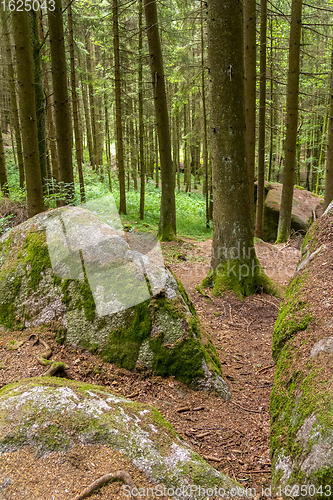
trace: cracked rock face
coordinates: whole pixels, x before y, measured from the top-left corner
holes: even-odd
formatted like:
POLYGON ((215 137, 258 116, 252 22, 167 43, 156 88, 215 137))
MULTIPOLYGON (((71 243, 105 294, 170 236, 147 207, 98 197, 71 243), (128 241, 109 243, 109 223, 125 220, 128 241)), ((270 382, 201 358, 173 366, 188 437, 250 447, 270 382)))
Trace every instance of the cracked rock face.
MULTIPOLYGON (((112 393, 103 387, 93 386, 58 378, 48 379, 37 377, 6 386, 0 392, 0 455, 30 445, 38 456, 55 451, 67 452, 77 442, 86 445, 98 443, 106 445, 123 453, 155 483, 163 482, 167 487, 180 488, 199 483, 204 488, 223 488, 227 492, 239 485, 212 467, 196 453, 178 435, 171 426, 155 408, 128 400, 112 393)), ((189 495, 177 495, 173 498, 198 500, 207 497, 193 492, 189 495)))
POLYGON ((222 376, 220 362, 209 336, 201 326, 191 302, 181 284, 165 266, 159 242, 150 234, 126 233, 122 230, 119 217, 112 208, 112 199, 103 199, 98 206, 76 207, 64 207, 39 214, 0 237, 0 325, 1 329, 20 329, 47 324, 53 321, 63 324, 67 331, 65 342, 71 345, 100 351, 106 361, 131 370, 139 366, 144 366, 163 376, 172 376, 196 389, 213 390, 224 398, 230 398, 230 391, 222 376))

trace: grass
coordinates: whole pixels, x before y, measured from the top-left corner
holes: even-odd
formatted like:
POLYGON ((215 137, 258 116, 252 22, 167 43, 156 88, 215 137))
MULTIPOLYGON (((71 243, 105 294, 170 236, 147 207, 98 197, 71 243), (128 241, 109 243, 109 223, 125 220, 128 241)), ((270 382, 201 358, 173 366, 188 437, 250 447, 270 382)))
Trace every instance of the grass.
MULTIPOLYGON (((185 237, 194 238, 200 241, 212 237, 212 228, 206 228, 205 215, 205 197, 199 192, 186 193, 181 190, 175 189, 176 203, 177 233, 179 237, 185 237)), ((121 215, 121 220, 128 230, 151 231, 156 235, 158 230, 161 195, 161 188, 155 188, 155 182, 150 179, 146 183, 145 206, 145 213, 144 220, 139 220, 140 192, 140 185, 138 181, 138 190, 134 191, 132 179, 130 189, 126 193, 127 215, 121 215)), ((99 175, 88 167, 84 167, 86 201, 97 199, 110 194, 107 174, 102 181, 99 175)), ((6 158, 10 196, 14 202, 26 201, 26 191, 19 188, 19 181, 18 170, 14 163, 11 151, 7 151, 6 158)), ((119 183, 114 172, 112 172, 113 196, 118 210, 119 207, 119 183)), ((75 170, 75 189, 76 195, 73 205, 80 205, 79 183, 76 167, 75 170)), ((50 195, 45 198, 45 205, 53 209, 56 205, 56 200, 54 195, 50 195)), ((0 233, 6 228, 8 220, 1 220, 0 233)), ((0 201, 2 196, 0 192, 0 201)))

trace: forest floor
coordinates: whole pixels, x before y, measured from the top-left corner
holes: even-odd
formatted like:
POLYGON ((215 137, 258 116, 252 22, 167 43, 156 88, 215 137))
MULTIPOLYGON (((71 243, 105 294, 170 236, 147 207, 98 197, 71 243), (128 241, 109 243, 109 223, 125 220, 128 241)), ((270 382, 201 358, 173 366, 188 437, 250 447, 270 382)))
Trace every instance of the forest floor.
MULTIPOLYGON (((222 364, 223 374, 232 391, 232 400, 224 401, 213 394, 193 391, 172 378, 166 379, 134 373, 103 362, 98 357, 84 350, 58 345, 54 332, 44 330, 40 337, 52 347, 52 360, 65 361, 69 367, 65 374, 68 378, 106 386, 116 393, 156 407, 186 441, 215 468, 241 483, 244 488, 257 488, 256 500, 269 498, 261 495, 262 488, 268 488, 271 479, 269 445, 270 420, 269 405, 275 369, 271 354, 272 335, 281 299, 264 294, 251 296, 242 301, 232 294, 216 297, 199 293, 195 288, 207 274, 210 262, 211 240, 199 242, 187 239, 162 244, 165 262, 181 280, 193 301, 202 324, 211 335, 222 364)), ((121 469, 128 471, 138 487, 152 487, 145 476, 126 457, 103 446, 82 447, 78 445, 66 454, 54 453, 48 457, 36 458, 29 449, 2 455, 0 459, 0 499, 31 500, 70 500, 92 482, 102 475, 121 469)), ((21 332, 2 333, 0 343, 0 387, 13 381, 42 374, 46 369, 36 363, 35 355, 44 348, 34 344, 34 339, 28 340, 33 330, 21 332), (25 340, 17 350, 6 350, 9 340, 25 340)), ((299 242, 291 242, 287 245, 270 245, 263 242, 256 245, 257 254, 268 275, 280 285, 285 286, 294 273, 299 257, 299 242)), ((92 500, 125 499, 120 483, 113 483, 105 486, 91 496, 92 500)))

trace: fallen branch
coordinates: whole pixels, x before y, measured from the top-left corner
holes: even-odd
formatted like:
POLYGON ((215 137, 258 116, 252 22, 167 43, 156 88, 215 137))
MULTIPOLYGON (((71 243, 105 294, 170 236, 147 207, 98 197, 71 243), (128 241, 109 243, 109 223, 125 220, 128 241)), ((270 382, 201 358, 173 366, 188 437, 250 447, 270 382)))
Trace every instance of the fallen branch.
POLYGON ((133 398, 139 395, 139 392, 137 391, 134 392, 126 396, 128 398, 133 398))
POLYGON ((188 407, 182 407, 175 410, 179 413, 191 411, 191 408, 187 406, 188 407))
POLYGON ((275 364, 271 364, 273 365, 269 365, 258 370, 257 369, 257 373, 263 373, 276 366, 275 364))
POLYGON ((203 456, 204 459, 207 460, 219 462, 222 462, 222 459, 212 456, 203 456))
MULTIPOLYGON (((130 475, 127 472, 119 470, 112 474, 108 474, 101 477, 88 486, 85 490, 74 498, 71 500, 82 500, 86 498, 92 494, 95 490, 103 486, 111 481, 122 481, 126 484, 130 486, 131 490, 137 489, 130 475)), ((141 498, 140 494, 136 495, 131 494, 131 498, 137 499, 141 498)))
POLYGON ((262 411, 260 410, 254 410, 248 409, 240 405, 233 401, 229 400, 229 402, 246 411, 254 413, 262 413, 262 411))

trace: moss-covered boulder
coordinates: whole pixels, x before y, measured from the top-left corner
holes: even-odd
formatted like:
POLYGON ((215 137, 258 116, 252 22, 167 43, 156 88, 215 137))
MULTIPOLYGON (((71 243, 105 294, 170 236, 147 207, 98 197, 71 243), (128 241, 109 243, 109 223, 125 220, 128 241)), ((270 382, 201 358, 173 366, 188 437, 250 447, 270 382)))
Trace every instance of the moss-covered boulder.
MULTIPOLYGON (((323 212, 323 198, 311 192, 299 187, 294 187, 293 202, 292 210, 291 227, 294 231, 302 231, 304 234, 313 220, 314 213, 318 218, 323 212)), ((265 189, 266 195, 264 205, 264 229, 263 240, 274 243, 276 241, 282 190, 282 184, 276 183, 265 183, 265 189)))
POLYGON ((193 306, 182 285, 171 272, 164 267, 158 242, 148 236, 139 238, 115 229, 89 210, 76 207, 65 207, 39 214, 11 230, 0 238, 0 329, 14 330, 56 322, 61 325, 59 339, 71 345, 98 351, 105 360, 130 370, 144 366, 163 376, 172 376, 196 389, 214 390, 224 398, 230 398, 230 392, 222 376, 221 365, 209 335, 201 326, 193 306))
POLYGON ((276 376, 271 397, 271 445, 273 486, 276 493, 281 493, 284 498, 301 496, 307 499, 332 498, 333 468, 333 319, 333 207, 312 225, 304 241, 301 261, 294 279, 290 284, 280 309, 274 332, 273 345, 273 356, 277 362, 276 376), (294 486, 293 492, 289 486, 294 486))
MULTIPOLYGON (((6 386, 0 390, 0 454, 8 453, 26 446, 32 447, 37 456, 59 451, 65 454, 77 443, 85 445, 103 444, 124 454, 155 483, 164 483, 167 487, 180 488, 189 485, 199 485, 203 488, 222 488, 227 492, 239 485, 213 468, 186 444, 171 426, 155 408, 128 400, 109 391, 104 387, 90 385, 58 378, 37 377, 6 386)), ((191 499, 200 499, 208 496, 192 491, 191 499)), ((185 498, 177 494, 174 498, 185 498)))

